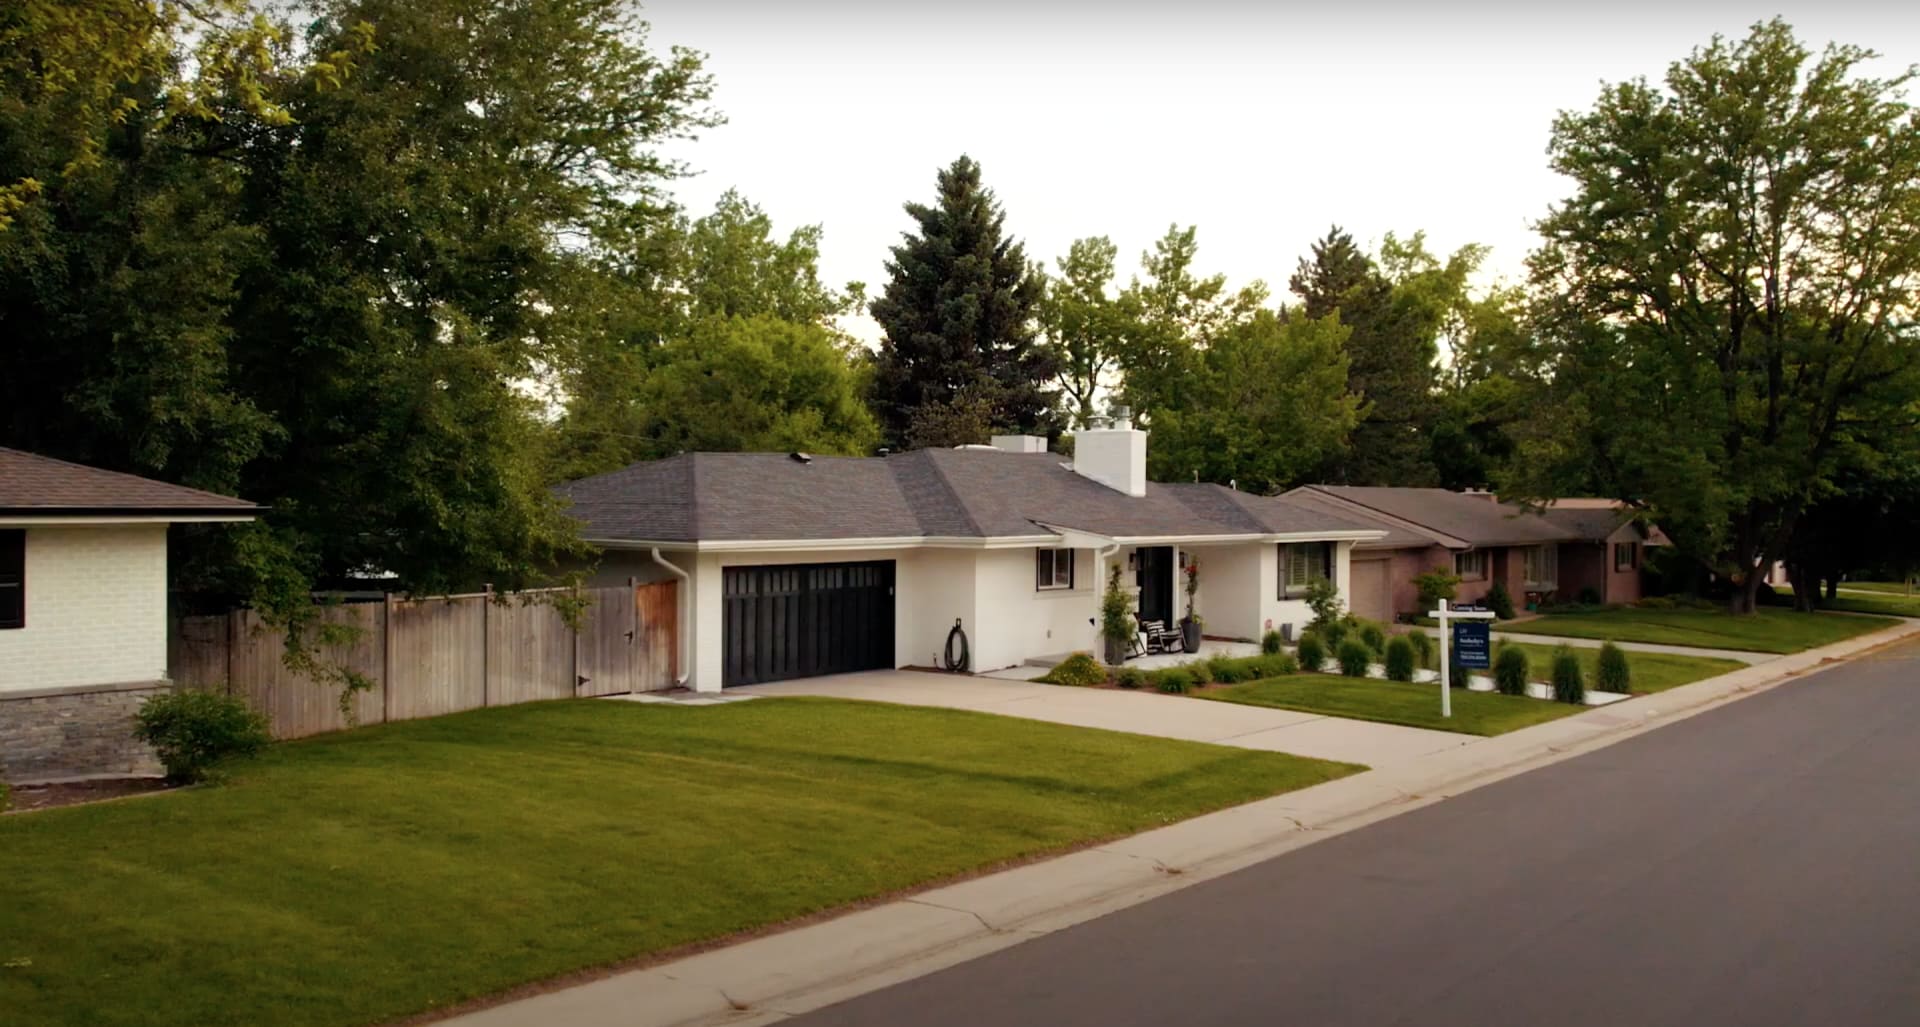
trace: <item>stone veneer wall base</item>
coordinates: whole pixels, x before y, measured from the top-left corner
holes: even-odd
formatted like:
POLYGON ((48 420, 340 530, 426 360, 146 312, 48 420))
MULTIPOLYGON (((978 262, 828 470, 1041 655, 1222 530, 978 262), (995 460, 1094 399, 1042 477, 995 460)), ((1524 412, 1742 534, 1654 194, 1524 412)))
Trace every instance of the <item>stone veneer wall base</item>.
POLYGON ((133 738, 134 716, 146 698, 173 690, 171 682, 163 680, 0 693, 0 780, 21 784, 89 778, 158 775, 163 771, 151 748, 133 738))

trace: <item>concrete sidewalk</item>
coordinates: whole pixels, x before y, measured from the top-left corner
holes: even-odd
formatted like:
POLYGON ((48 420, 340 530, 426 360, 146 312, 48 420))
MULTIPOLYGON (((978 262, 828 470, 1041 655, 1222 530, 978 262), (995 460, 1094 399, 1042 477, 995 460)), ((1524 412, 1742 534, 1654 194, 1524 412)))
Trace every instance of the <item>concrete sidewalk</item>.
POLYGON ((1439 751, 1484 741, 1476 736, 1232 703, 1202 701, 1144 691, 1076 688, 970 676, 911 671, 872 671, 731 689, 733 694, 767 696, 820 696, 961 709, 1063 724, 1242 747, 1357 763, 1376 768, 1398 765, 1439 751))
MULTIPOLYGON (((1753 665, 1780 659, 1782 654, 1655 643, 1616 641, 1615 646, 1626 651, 1692 656, 1733 660, 1753 665)), ((1549 646, 1566 645, 1573 648, 1600 648, 1607 640, 1517 632, 1494 631, 1491 636, 1494 640, 1536 644, 1549 646)), ((1436 627, 1423 628, 1430 635, 1438 637, 1440 630, 1436 627)))
POLYGON ((1907 621, 1893 628, 1609 707, 1603 707, 1466 746, 1455 746, 1323 785, 1240 806, 1034 864, 931 890, 833 919, 452 1018, 461 1027, 674 1027, 715 1024, 768 1024, 968 960, 1262 861, 1301 846, 1641 733, 1783 683, 1826 663, 1920 635, 1920 621, 1907 621))

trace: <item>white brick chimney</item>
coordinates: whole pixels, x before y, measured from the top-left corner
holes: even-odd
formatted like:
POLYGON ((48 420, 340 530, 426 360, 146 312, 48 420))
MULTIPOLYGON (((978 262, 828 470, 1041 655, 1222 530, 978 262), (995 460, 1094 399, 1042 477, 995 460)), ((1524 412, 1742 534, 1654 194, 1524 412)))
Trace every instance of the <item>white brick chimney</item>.
POLYGON ((1115 490, 1136 497, 1145 496, 1147 480, 1146 473, 1147 433, 1132 426, 1129 408, 1116 406, 1110 428, 1104 419, 1096 419, 1093 425, 1078 431, 1074 437, 1073 471, 1115 490))

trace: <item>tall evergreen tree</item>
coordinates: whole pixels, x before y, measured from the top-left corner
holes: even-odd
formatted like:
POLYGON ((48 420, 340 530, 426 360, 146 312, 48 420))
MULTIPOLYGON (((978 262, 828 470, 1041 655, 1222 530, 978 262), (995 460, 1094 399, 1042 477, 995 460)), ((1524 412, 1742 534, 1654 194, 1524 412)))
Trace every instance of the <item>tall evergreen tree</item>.
POLYGON ((1335 225, 1325 238, 1313 243, 1311 259, 1302 259, 1289 283, 1309 320, 1335 313, 1350 328, 1348 388, 1365 402, 1363 419, 1353 432, 1351 449, 1325 466, 1321 476, 1333 481, 1362 485, 1414 486, 1431 484, 1437 478, 1427 455, 1426 428, 1432 416, 1437 324, 1429 322, 1427 307, 1413 296, 1396 296, 1395 284, 1348 234, 1335 225))
POLYGON ((969 385, 991 394, 995 427, 1026 432, 1051 430, 1057 394, 1047 387, 1060 369, 1054 352, 1036 339, 1035 316, 1044 281, 1027 263, 1022 245, 1005 234, 1005 216, 992 191, 982 186, 980 165, 964 155, 938 174, 936 204, 906 203, 905 210, 916 224, 891 251, 888 283, 870 311, 886 333, 876 359, 874 404, 889 443, 907 445, 916 413, 924 407, 948 404, 969 385))

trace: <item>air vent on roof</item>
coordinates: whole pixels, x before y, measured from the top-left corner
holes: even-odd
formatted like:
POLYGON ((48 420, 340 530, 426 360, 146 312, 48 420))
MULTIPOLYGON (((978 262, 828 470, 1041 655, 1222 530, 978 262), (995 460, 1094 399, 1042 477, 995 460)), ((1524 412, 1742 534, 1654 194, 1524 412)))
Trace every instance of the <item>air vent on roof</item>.
POLYGON ((794 461, 803 464, 810 464, 812 459, 811 455, 801 452, 793 452, 789 454, 789 458, 794 461))

